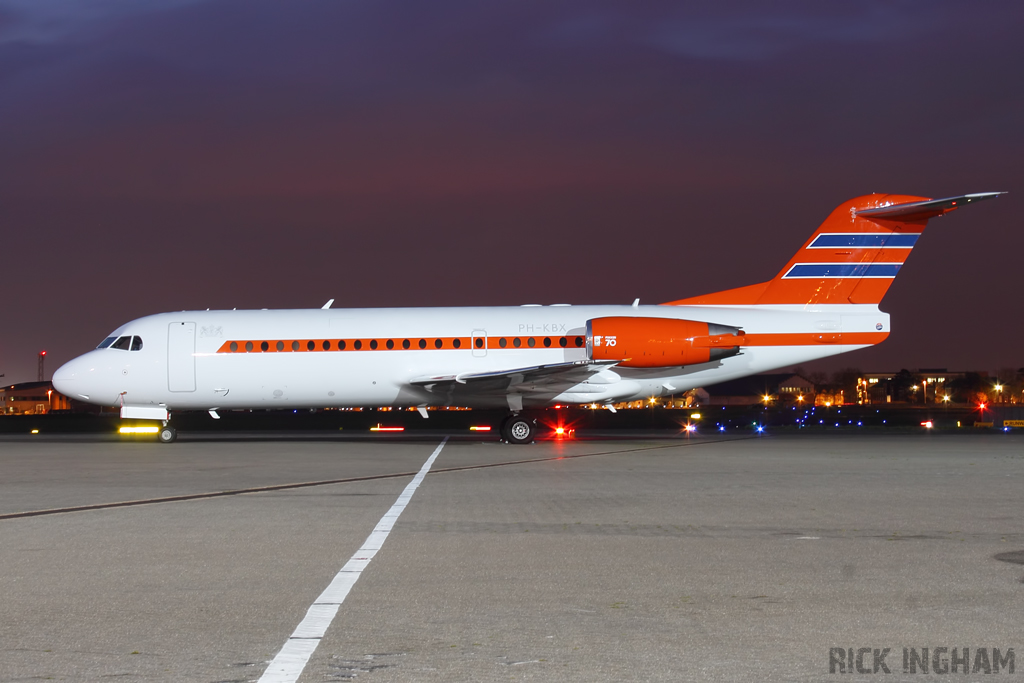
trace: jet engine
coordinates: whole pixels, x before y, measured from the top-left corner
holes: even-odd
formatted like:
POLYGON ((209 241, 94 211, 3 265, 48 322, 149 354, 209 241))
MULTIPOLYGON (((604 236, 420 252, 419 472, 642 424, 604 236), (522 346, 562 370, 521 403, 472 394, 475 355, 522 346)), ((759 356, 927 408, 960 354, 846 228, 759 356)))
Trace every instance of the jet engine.
POLYGON ((648 368, 691 365, 710 362, 739 354, 745 334, 740 328, 697 321, 662 318, 638 317, 604 317, 588 320, 586 338, 588 357, 593 360, 618 360, 621 367, 648 368))

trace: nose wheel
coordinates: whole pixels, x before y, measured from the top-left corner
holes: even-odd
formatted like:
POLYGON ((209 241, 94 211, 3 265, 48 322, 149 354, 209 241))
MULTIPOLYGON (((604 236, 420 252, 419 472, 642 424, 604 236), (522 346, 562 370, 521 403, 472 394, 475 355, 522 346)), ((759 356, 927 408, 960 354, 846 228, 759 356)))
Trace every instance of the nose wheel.
POLYGON ((173 427, 166 425, 161 427, 158 433, 158 441, 161 443, 171 443, 175 441, 177 437, 176 431, 173 427))

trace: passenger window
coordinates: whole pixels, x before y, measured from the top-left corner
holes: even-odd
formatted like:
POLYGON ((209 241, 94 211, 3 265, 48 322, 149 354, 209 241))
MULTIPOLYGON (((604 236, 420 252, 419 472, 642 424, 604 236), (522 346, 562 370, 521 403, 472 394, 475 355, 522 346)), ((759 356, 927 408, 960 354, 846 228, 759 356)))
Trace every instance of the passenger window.
POLYGON ((483 346, 483 339, 479 337, 475 339, 475 344, 476 348, 482 348, 483 346))
POLYGON ((253 345, 252 341, 247 341, 245 344, 245 348, 246 352, 250 352, 253 351, 253 345))
POLYGON ((527 342, 529 347, 535 347, 536 343, 536 342, 535 338, 531 337, 530 337, 527 342))
POLYGON ((230 344, 230 348, 231 352, 237 352, 238 350, 238 343, 234 341, 233 340, 230 344))
POLYGON ((138 336, 133 336, 131 346, 131 351, 137 351, 143 349, 143 342, 142 338, 138 336))
POLYGON ((322 344, 322 347, 324 351, 326 351, 330 350, 331 346, 331 342, 328 340, 324 340, 322 344))
POLYGON ((457 338, 453 339, 453 345, 456 349, 461 347, 461 340, 457 338))
POLYGON ((361 340, 355 340, 354 343, 354 347, 356 350, 360 350, 362 348, 362 344, 361 340))
POLYGON ((562 337, 559 339, 559 343, 561 347, 565 347, 568 345, 568 341, 566 337, 562 337))
POLYGON ((420 339, 418 343, 419 348, 421 349, 425 349, 427 344, 425 339, 420 339))
POLYGON ((282 341, 277 341, 276 343, 276 347, 277 351, 283 351, 284 349, 284 342, 282 341))
POLYGON ((309 340, 306 345, 308 351, 314 351, 315 349, 315 342, 311 340, 309 340))
POLYGON ((520 338, 516 337, 518 338, 514 338, 513 342, 513 346, 517 348, 521 347, 521 342, 520 338))
POLYGON ((299 349, 299 342, 297 341, 292 341, 291 346, 292 351, 298 351, 299 349))
POLYGON ((403 349, 409 349, 411 345, 410 340, 407 339, 403 340, 402 345, 403 349))
POLYGON ((551 339, 547 337, 545 337, 543 341, 545 347, 550 347, 551 345, 551 339))
POLYGON ((109 347, 116 339, 116 337, 107 337, 95 348, 99 349, 103 349, 109 347))
POLYGON ((394 341, 390 339, 386 341, 386 346, 389 350, 394 348, 394 341))
POLYGON ((443 341, 440 339, 436 339, 434 343, 435 348, 440 349, 441 349, 443 345, 443 341))
POLYGON ((575 339, 575 343, 577 347, 582 347, 584 344, 584 338, 578 335, 575 339))
POLYGON ((269 345, 267 341, 263 341, 260 345, 261 351, 265 351, 264 352, 268 351, 269 347, 269 345))
POLYGON ((129 350, 131 341, 131 336, 121 336, 116 341, 111 344, 110 348, 121 350, 129 350))
POLYGON ((346 344, 345 340, 339 340, 338 343, 338 349, 341 350, 345 350, 346 348, 346 344))
POLYGON ((499 341, 499 346, 504 349, 507 345, 507 340, 504 338, 500 338, 499 341))
POLYGON ((378 346, 378 342, 375 339, 370 341, 370 347, 371 349, 376 350, 378 346))

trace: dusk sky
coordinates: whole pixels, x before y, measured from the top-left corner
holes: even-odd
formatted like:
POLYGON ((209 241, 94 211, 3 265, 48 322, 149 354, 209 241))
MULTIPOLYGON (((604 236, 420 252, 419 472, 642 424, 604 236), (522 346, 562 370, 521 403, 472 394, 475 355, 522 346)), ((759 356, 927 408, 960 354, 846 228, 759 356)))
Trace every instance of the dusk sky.
POLYGON ((932 221, 880 307, 892 315, 892 336, 879 347, 838 357, 814 368, 997 370, 1024 366, 1022 264, 1024 257, 1024 4, 1017 2, 557 2, 528 0, 463 2, 139 0, 0 0, 0 370, 6 383, 36 379, 36 352, 47 349, 47 379, 62 362, 89 350, 120 323, 154 312, 210 308, 317 308, 333 297, 336 307, 662 302, 771 279, 838 203, 872 191, 937 197, 1000 189, 1010 194, 932 221))

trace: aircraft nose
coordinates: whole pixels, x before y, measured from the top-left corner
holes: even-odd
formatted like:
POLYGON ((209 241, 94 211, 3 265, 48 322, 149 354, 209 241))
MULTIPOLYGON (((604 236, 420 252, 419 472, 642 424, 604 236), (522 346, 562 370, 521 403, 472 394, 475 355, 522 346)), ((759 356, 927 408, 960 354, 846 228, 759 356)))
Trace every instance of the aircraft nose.
POLYGON ((81 356, 64 364, 55 371, 52 377, 53 386, 60 393, 72 398, 89 400, 83 383, 86 362, 81 356))

